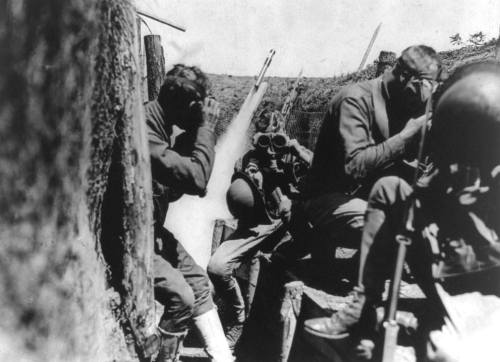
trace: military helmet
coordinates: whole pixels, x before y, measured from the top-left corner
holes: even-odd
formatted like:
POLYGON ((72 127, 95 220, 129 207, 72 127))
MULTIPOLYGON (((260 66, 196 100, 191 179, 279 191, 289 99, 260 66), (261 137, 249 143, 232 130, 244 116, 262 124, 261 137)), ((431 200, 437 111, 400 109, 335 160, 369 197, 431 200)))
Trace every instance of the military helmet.
POLYGON ((240 225, 244 224, 246 226, 255 226, 259 224, 266 224, 270 222, 270 217, 266 210, 264 199, 257 187, 248 175, 243 172, 236 172, 232 178, 232 182, 226 194, 227 206, 232 215, 239 221, 240 225))
POLYGON ((500 164, 500 62, 481 62, 464 66, 456 70, 453 74, 443 85, 439 95, 433 115, 433 122, 430 134, 430 145, 435 160, 440 167, 449 166, 453 164, 463 164, 478 168, 482 174, 491 172, 494 167, 500 164))

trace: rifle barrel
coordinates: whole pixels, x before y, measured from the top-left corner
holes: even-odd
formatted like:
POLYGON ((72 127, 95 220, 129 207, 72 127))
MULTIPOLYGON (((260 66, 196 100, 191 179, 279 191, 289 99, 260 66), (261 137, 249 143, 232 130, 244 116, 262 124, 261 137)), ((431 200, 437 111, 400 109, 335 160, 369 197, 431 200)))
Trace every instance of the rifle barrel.
POLYGON ((292 88, 285 101, 282 107, 281 112, 282 115, 285 123, 286 123, 293 107, 297 97, 298 97, 299 93, 297 90, 300 84, 300 79, 301 81, 303 69, 301 69, 298 76, 297 77, 294 82, 292 88))
POLYGON ((366 62, 370 52, 376 39, 380 29, 382 25, 382 23, 380 23, 377 27, 374 33, 366 50, 364 54, 361 62, 358 68, 358 72, 362 70, 366 62))

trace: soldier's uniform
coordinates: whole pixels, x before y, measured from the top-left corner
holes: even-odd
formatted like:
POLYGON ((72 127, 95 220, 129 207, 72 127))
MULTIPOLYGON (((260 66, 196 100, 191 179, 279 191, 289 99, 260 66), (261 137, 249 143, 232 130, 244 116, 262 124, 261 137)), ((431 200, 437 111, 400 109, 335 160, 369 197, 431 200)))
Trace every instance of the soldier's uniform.
POLYGON ((155 252, 153 261, 155 280, 155 298, 166 306, 160 325, 162 329, 172 332, 180 332, 186 330, 192 316, 200 315, 213 308, 210 292, 210 284, 205 271, 194 261, 174 235, 164 228, 164 224, 169 202, 173 201, 184 193, 204 196, 213 164, 215 153, 214 154, 215 137, 212 131, 205 127, 201 127, 197 129, 190 155, 182 155, 171 146, 172 126, 157 100, 145 105, 145 111, 153 179, 153 185, 155 252))
POLYGON ((434 314, 434 321, 438 323, 445 312, 434 285, 435 279, 500 266, 500 244, 497 236, 500 231, 500 110, 497 100, 500 95, 500 63, 479 63, 459 69, 445 84, 437 105, 430 135, 430 150, 437 169, 414 190, 403 179, 396 177, 381 178, 374 186, 370 193, 362 239, 361 282, 355 290, 353 302, 330 318, 323 318, 306 321, 305 328, 310 333, 327 338, 344 338, 353 332, 361 337, 373 337, 375 324, 375 305, 381 301, 385 280, 392 276, 397 248, 395 236, 405 228, 405 216, 409 201, 414 202, 412 245, 409 246, 407 260, 413 276, 428 298, 427 311, 434 314), (490 89, 485 89, 484 84, 490 84, 490 89))
POLYGON ((204 119, 203 109, 198 108, 202 102, 212 102, 206 99, 206 91, 200 69, 178 65, 168 73, 157 100, 145 104, 145 117, 151 162, 153 189, 154 219, 154 252, 153 263, 155 299, 165 306, 156 334, 151 335, 146 341, 146 355, 151 355, 160 345, 156 362, 178 361, 182 341, 192 321, 199 331, 208 353, 213 360, 229 362, 234 360, 229 348, 216 310, 212 300, 210 282, 206 273, 194 260, 175 237, 163 226, 170 201, 174 201, 184 194, 204 196, 212 170, 215 154, 215 137, 212 124, 204 119), (185 130, 184 134, 172 140, 173 124, 185 130), (182 119, 170 119, 177 116, 182 119))
MULTIPOLYGON (((321 257, 332 259, 332 248, 340 242, 351 248, 358 248, 364 221, 364 216, 368 194, 374 183, 383 176, 394 175, 410 181, 414 170, 405 161, 412 161, 416 156, 416 137, 402 132, 409 119, 423 115, 423 108, 419 98, 423 91, 423 85, 432 83, 440 74, 441 68, 440 61, 433 49, 423 46, 416 46, 405 49, 393 71, 384 73, 381 77, 345 87, 333 99, 324 118, 314 153, 313 163, 302 188, 302 206, 305 216, 315 229, 317 254, 321 257), (412 97, 417 100, 417 107, 407 101, 411 98, 403 98, 409 88, 413 92, 412 97)), ((309 232, 305 228, 303 233, 309 232)))
MULTIPOLYGON (((270 159, 268 154, 262 150, 252 149, 243 156, 241 165, 237 165, 236 171, 232 178, 232 182, 227 194, 227 202, 229 210, 238 221, 238 227, 234 234, 220 245, 210 259, 207 270, 216 290, 229 306, 228 310, 230 321, 226 335, 230 343, 230 347, 234 347, 241 333, 245 315, 245 304, 237 281, 234 276, 234 272, 243 262, 260 250, 270 253, 285 237, 290 224, 283 222, 280 207, 285 199, 291 204, 289 197, 293 199, 296 188, 294 181, 281 167, 275 168, 275 162, 270 159)), ((277 156, 290 158, 290 162, 294 162, 294 156, 288 154, 277 156)))

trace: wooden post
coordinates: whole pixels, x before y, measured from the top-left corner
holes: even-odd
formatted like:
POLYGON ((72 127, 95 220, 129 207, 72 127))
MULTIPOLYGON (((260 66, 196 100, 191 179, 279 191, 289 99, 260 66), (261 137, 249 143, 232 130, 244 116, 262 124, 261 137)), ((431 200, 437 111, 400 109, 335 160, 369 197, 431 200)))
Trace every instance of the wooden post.
POLYGON ((396 57, 396 53, 388 51, 381 51, 379 55, 377 66, 376 75, 377 77, 382 74, 388 69, 391 68, 395 65, 397 59, 396 57))
POLYGON ((148 35, 144 37, 147 71, 148 95, 149 100, 153 100, 158 97, 159 91, 165 75, 165 61, 163 51, 161 44, 161 37, 158 35, 148 35))
POLYGON ((139 69, 140 89, 143 103, 148 101, 148 97, 147 84, 146 80, 147 78, 145 70, 145 66, 144 41, 142 35, 141 29, 143 20, 140 16, 137 16, 137 31, 138 53, 138 65, 139 69))
POLYGON ((282 333, 281 346, 279 360, 280 362, 284 362, 288 361, 294 337, 297 324, 297 319, 300 313, 302 301, 302 297, 304 290, 304 284, 300 281, 295 281, 285 284, 285 291, 280 312, 281 320, 283 324, 282 329, 282 333))

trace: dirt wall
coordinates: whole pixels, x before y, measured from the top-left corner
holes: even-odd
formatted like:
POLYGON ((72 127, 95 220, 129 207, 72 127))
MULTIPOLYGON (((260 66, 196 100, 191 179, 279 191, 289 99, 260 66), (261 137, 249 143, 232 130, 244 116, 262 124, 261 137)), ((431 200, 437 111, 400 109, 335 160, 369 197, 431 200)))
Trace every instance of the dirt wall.
POLYGON ((132 246, 136 240, 149 241, 148 228, 139 233, 136 226, 151 223, 147 209, 149 179, 140 175, 150 166, 137 135, 145 139, 145 135, 134 128, 143 121, 136 83, 136 62, 134 57, 135 15, 131 2, 115 0, 54 0, 36 1, 6 0, 0 16, 0 131, 0 292, 0 361, 121 361, 136 360, 133 349, 127 349, 122 320, 129 320, 133 335, 137 326, 144 326, 146 315, 132 303, 143 298, 148 302, 152 300, 152 290, 147 290, 139 296, 133 294, 132 287, 125 292, 111 287, 109 267, 102 256, 101 235, 102 198, 107 188, 112 149, 118 134, 122 136, 118 143, 126 181, 119 185, 127 197, 122 203, 138 205, 123 216, 123 260, 130 260, 123 268, 127 286, 147 278, 147 248, 137 249, 132 246), (138 214, 137 208, 146 208, 145 213, 138 214), (122 131, 116 132, 118 122, 122 131), (138 267, 133 261, 137 257, 138 267))

